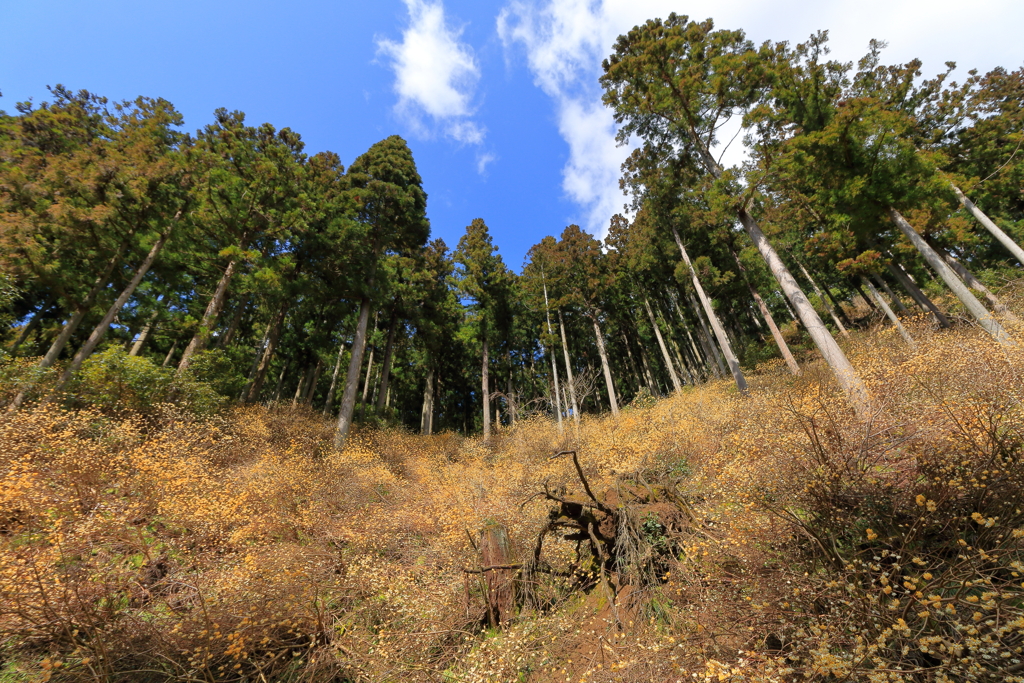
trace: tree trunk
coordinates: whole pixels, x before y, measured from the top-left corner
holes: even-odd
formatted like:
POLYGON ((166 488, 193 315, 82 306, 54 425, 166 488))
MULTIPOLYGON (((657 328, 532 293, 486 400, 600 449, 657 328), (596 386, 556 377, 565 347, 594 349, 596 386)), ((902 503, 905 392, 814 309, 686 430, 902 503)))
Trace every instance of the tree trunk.
MULTIPOLYGON (((103 271, 97 278, 85 298, 78 306, 70 319, 64 326, 38 365, 39 368, 46 368, 53 365, 80 324, 89 311, 98 294, 108 283, 108 279, 122 256, 127 245, 127 240, 119 246, 117 251, 107 263, 103 271)), ((15 401, 16 405, 21 405, 16 397, 15 401)))
POLYGON ((934 249, 914 229, 897 210, 889 208, 889 216, 900 230, 920 252, 931 267, 942 279, 977 321, 996 341, 1005 346, 1013 346, 1015 343, 991 313, 990 314, 934 249))
MULTIPOLYGON (((557 364, 557 357, 553 347, 551 350, 551 367, 554 384, 555 398, 555 410, 559 434, 563 432, 560 392, 557 364)), ((542 280, 545 308, 545 312, 546 324, 549 337, 553 336, 552 326, 550 316, 548 295, 546 287, 546 281, 542 270, 542 280)))
POLYGON ((879 276, 875 275, 873 277, 876 283, 880 285, 887 294, 900 313, 909 313, 907 308, 893 291, 885 280, 879 276))
POLYGON ((968 199, 956 185, 951 182, 949 183, 960 201, 969 212, 1024 266, 1024 250, 993 222, 990 218, 968 199))
POLYGON ((574 381, 572 372, 562 311, 558 310, 559 325, 564 358, 566 367, 567 381, 572 406, 574 422, 578 424, 580 419, 574 381))
POLYGON ((339 374, 345 346, 344 342, 340 342, 339 348, 332 376, 330 387, 326 397, 323 412, 324 415, 329 414, 333 402, 337 379, 339 374))
POLYGON ((939 250, 943 259, 963 281, 970 288, 982 295, 996 313, 1005 319, 1015 323, 1019 322, 1019 318, 982 284, 965 266, 952 256, 943 250, 939 250))
POLYGON ((283 326, 291 301, 286 299, 277 310, 270 324, 270 332, 267 336, 267 342, 255 374, 244 399, 246 403, 253 403, 257 401, 279 341, 283 326))
POLYGON ((428 365, 424 394, 423 405, 421 411, 421 416, 420 433, 424 435, 430 435, 433 409, 434 383, 434 370, 433 365, 428 365))
POLYGON ((9 352, 12 354, 16 353, 17 349, 22 345, 35 330, 39 328, 43 317, 53 306, 45 301, 40 307, 38 311, 33 315, 31 320, 23 327, 18 337, 11 347, 9 352))
POLYGON ((67 382, 80 368, 85 359, 89 357, 103 338, 114 319, 130 298, 156 259, 171 233, 170 226, 160 236, 136 271, 132 279, 108 310, 100 322, 94 329, 87 340, 75 355, 53 389, 53 393, 60 391, 67 382))
POLYGON ((180 375, 186 370, 194 354, 205 349, 213 328, 219 317, 225 303, 228 289, 236 267, 237 259, 232 259, 225 269, 205 310, 198 329, 183 353, 178 366, 176 374, 180 375))
POLYGON ((316 388, 322 375, 324 365, 322 360, 318 359, 312 379, 307 388, 306 393, 304 398, 304 402, 307 406, 311 406, 315 395, 316 388))
POLYGON ((730 250, 749 290, 778 347, 792 374, 796 376, 801 375, 801 369, 777 326, 769 309, 761 296, 750 281, 745 268, 736 252, 730 250))
POLYGON ((363 351, 365 346, 371 301, 367 296, 361 303, 356 332, 352 346, 352 350, 334 441, 335 447, 340 450, 344 447, 352 423, 358 382, 362 364, 363 351))
POLYGON ((619 412, 617 398, 608 360, 606 349, 602 333, 595 312, 591 312, 590 316, 594 331, 606 386, 612 415, 617 418, 619 412))
POLYGON ((686 294, 690 307, 700 324, 699 337, 706 356, 715 360, 715 364, 712 368, 717 378, 725 377, 726 369, 720 353, 717 347, 712 341, 712 336, 708 329, 706 320, 701 312, 700 307, 692 293, 687 289, 686 294))
POLYGON ((712 373, 710 369, 710 359, 701 354, 690 330, 690 326, 687 321, 678 300, 670 295, 670 297, 678 317, 689 342, 693 357, 695 361, 695 365, 699 368, 703 367, 703 372, 701 381, 707 381, 707 379, 712 373))
POLYGON ((178 340, 173 340, 171 347, 166 355, 161 367, 166 368, 170 363, 176 350, 178 344, 178 340))
POLYGON ((159 310, 155 310, 152 314, 136 340, 132 346, 128 356, 137 356, 145 344, 154 327, 155 322, 159 315, 159 310))
POLYGON ((898 330, 905 342, 913 348, 916 347, 914 340, 904 327, 885 300, 871 282, 870 280, 862 276, 861 280, 863 284, 867 289, 877 305, 885 314, 898 330))
POLYGON ((309 382, 312 378, 315 369, 314 365, 310 364, 307 369, 306 372, 301 374, 292 402, 292 408, 296 407, 301 399, 304 395, 304 391, 307 387, 309 382))
POLYGON ((825 297, 818 285, 811 276, 811 275, 800 261, 796 261, 804 275, 804 276, 814 289, 814 293, 818 295, 822 305, 831 317, 837 328, 842 333, 844 337, 849 337, 850 335, 846 328, 834 309, 825 297))
POLYGON ((380 388, 375 409, 377 414, 381 415, 383 411, 388 388, 393 357, 393 351, 395 338, 398 325, 398 320, 397 311, 393 311, 389 327, 382 367, 381 381, 380 388))
POLYGON ((624 347, 626 351, 628 363, 638 391, 643 386, 643 382, 632 354, 629 341, 624 332, 620 330, 620 336, 623 342, 624 347))
POLYGON ((867 387, 807 299, 800 287, 767 239, 754 219, 744 208, 739 211, 740 220, 788 299, 796 309, 798 316, 828 365, 832 370, 838 382, 857 414, 862 417, 868 417, 872 411, 867 387))
POLYGON ((886 263, 887 269, 897 280, 925 312, 930 312, 937 324, 942 328, 949 328, 950 324, 947 318, 932 301, 913 281, 901 266, 890 263, 886 263))
POLYGON ((482 374, 481 383, 483 411, 483 439, 485 443, 489 442, 491 431, 490 396, 489 379, 489 356, 488 341, 485 334, 482 340, 482 374))
POLYGON ((249 305, 250 297, 248 296, 241 300, 224 335, 219 340, 217 346, 220 348, 227 348, 232 341, 240 325, 243 316, 249 305))
POLYGON ((682 385, 675 370, 673 362, 669 353, 655 316, 649 302, 649 298, 644 297, 644 305, 647 313, 669 374, 675 392, 682 391, 682 385))
MULTIPOLYGON (((284 363, 282 367, 271 399, 271 403, 277 403, 279 400, 281 395, 288 369, 290 369, 291 361, 290 359, 284 363)), ((254 403, 257 398, 258 400, 258 394, 253 401, 254 403)))
POLYGON ((691 274, 691 281, 707 316, 741 394, 747 394, 747 384, 737 358, 732 350, 732 346, 720 321, 705 293, 676 229, 673 227, 672 232, 683 259, 691 274))
POLYGON ((653 372, 651 370, 650 365, 642 344, 639 348, 639 353, 646 384, 652 396, 660 395, 660 390, 657 383, 654 378, 653 372))

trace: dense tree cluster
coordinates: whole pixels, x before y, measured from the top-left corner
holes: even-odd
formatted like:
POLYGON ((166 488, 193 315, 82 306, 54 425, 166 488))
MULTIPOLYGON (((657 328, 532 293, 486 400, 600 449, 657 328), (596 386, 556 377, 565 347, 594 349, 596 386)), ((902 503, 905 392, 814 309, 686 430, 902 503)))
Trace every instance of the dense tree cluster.
POLYGON ((878 42, 857 65, 830 60, 824 31, 802 44, 752 44, 742 33, 672 15, 637 27, 617 40, 600 81, 623 138, 641 143, 623 166, 622 187, 630 199, 630 218, 615 216, 603 243, 573 225, 531 247, 519 275, 505 265, 483 219, 473 220, 454 251, 429 235, 426 195, 406 141, 394 135, 374 145, 346 169, 333 152, 306 155, 298 133, 248 124, 241 113, 218 110, 211 124, 189 135, 171 104, 158 98, 112 103, 89 92, 52 88, 52 101, 0 115, 0 297, 8 325, 6 360, 36 358, 9 403, 59 396, 90 357, 103 347, 209 384, 223 395, 242 402, 287 401, 337 413, 339 445, 354 422, 387 421, 422 430, 490 431, 539 411, 570 422, 585 412, 617 411, 631 401, 730 375, 745 394, 744 370, 777 356, 797 375, 801 360, 825 359, 855 411, 870 412, 871 398, 837 340, 867 321, 856 310, 884 315, 913 344, 900 318, 916 305, 941 328, 972 318, 1002 344, 1015 344, 1007 322, 1019 322, 982 280, 1021 272, 1024 228, 1024 69, 971 73, 963 83, 922 76, 920 62, 885 66, 878 42), (714 156, 724 124, 740 117, 750 158, 742 168, 724 168, 714 156))

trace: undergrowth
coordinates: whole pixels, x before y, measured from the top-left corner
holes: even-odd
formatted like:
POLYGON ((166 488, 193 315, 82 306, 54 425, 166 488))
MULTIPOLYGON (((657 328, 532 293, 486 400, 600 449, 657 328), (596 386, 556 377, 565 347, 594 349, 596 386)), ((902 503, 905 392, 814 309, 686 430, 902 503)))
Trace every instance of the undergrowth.
POLYGON ((251 407, 204 415, 154 401, 142 413, 50 404, 30 406, 0 418, 0 680, 105 681, 791 681, 1022 681, 1024 663, 1024 490, 1024 350, 999 348, 972 329, 935 333, 919 322, 913 350, 887 330, 850 342, 849 355, 868 382, 877 411, 867 423, 853 418, 822 367, 810 365, 795 379, 780 364, 760 368, 745 399, 721 381, 659 401, 639 401, 615 418, 587 418, 561 433, 548 419, 526 420, 484 442, 451 434, 423 437, 396 430, 358 431, 341 453, 331 447, 332 425, 302 409, 251 407), (489 628, 481 582, 463 571, 480 565, 470 539, 487 523, 505 525, 519 560, 528 559, 553 510, 541 492, 581 496, 581 475, 604 502, 606 491, 660 491, 686 509, 685 523, 668 524, 655 513, 619 514, 622 562, 599 581, 600 562, 580 542, 549 533, 543 547, 544 571, 519 572, 517 614, 500 629, 489 628), (577 451, 582 475, 567 457, 551 457, 567 448, 577 451))

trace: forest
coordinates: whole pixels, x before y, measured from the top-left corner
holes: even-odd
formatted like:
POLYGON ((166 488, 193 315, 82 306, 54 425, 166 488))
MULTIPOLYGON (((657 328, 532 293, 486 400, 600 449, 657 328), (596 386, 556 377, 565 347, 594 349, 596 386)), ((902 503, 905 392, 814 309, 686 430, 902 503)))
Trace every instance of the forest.
POLYGON ((831 60, 825 30, 800 43, 752 43, 743 32, 673 14, 622 34, 603 64, 603 99, 633 151, 621 170, 625 212, 612 217, 604 240, 570 224, 533 245, 520 268, 505 262, 483 216, 472 221, 456 246, 431 237, 427 198, 409 144, 390 135, 347 164, 334 152, 305 153, 301 135, 223 108, 193 134, 170 102, 149 96, 122 102, 55 84, 48 100, 0 113, 0 444, 0 680, 584 681, 703 680, 1024 681, 1024 514, 1019 508, 1024 480, 1024 311, 1024 68, 924 74, 920 61, 889 65, 878 41, 857 64, 831 60), (744 145, 743 166, 724 168, 716 156, 726 145, 744 145))

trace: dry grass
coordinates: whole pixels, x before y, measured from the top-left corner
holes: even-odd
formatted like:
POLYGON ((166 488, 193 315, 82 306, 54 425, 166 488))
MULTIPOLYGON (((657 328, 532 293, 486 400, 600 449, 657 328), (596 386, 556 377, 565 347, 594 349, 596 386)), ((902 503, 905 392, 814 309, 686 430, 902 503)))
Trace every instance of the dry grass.
MULTIPOLYGON (((396 431, 358 433, 342 453, 330 448, 330 427, 318 415, 284 409, 245 408, 203 421, 166 409, 143 420, 31 407, 0 420, 0 680, 364 681, 1023 680, 1024 618, 1021 557, 1024 426, 1024 349, 1002 351, 972 328, 940 334, 917 322, 913 351, 890 330, 860 337, 848 351, 869 382, 878 413, 869 425, 853 420, 822 368, 813 365, 797 380, 775 365, 755 374, 751 398, 741 398, 725 383, 708 385, 612 418, 590 419, 560 435, 552 423, 536 418, 483 443, 450 434, 422 437, 396 431), (555 575, 530 575, 530 602, 502 632, 484 629, 484 605, 474 582, 466 604, 463 568, 477 563, 468 536, 490 519, 504 524, 522 556, 530 553, 550 506, 532 495, 544 487, 580 489, 571 461, 550 454, 574 447, 596 492, 636 479, 672 484, 697 514, 692 528, 662 540, 652 526, 651 547, 666 547, 655 581, 641 585, 617 575, 615 604, 594 584, 555 575)), ((543 555, 555 570, 586 567, 574 542, 548 540, 543 555)))

